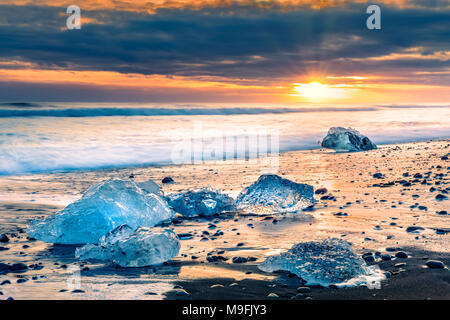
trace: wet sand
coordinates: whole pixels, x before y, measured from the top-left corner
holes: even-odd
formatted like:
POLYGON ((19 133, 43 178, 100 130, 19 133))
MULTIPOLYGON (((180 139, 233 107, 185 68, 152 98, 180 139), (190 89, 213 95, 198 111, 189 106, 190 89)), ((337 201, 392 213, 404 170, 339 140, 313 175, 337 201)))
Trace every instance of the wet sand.
POLYGON ((370 289, 363 287, 341 289, 313 288, 299 299, 450 299, 450 273, 448 269, 431 269, 424 266, 428 259, 440 260, 448 267, 450 263, 449 218, 449 199, 437 200, 436 195, 440 194, 448 197, 450 162, 442 158, 450 152, 450 140, 379 146, 379 150, 357 153, 338 153, 322 150, 288 152, 280 155, 278 174, 293 181, 311 184, 315 189, 326 188, 331 200, 321 199, 322 195, 314 195, 318 201, 314 210, 296 214, 276 214, 267 216, 245 215, 233 212, 209 219, 182 219, 168 226, 179 234, 191 234, 190 239, 182 240, 180 255, 165 265, 155 267, 123 269, 96 263, 77 261, 73 256, 75 248, 71 246, 57 246, 27 239, 25 232, 26 225, 30 220, 52 214, 80 196, 92 184, 111 177, 128 178, 132 173, 137 181, 152 179, 161 185, 165 193, 196 189, 210 185, 235 196, 267 170, 267 162, 235 161, 178 166, 150 167, 0 177, 0 234, 6 234, 11 241, 0 244, 0 263, 25 263, 29 269, 0 275, 0 298, 35 299, 265 299, 269 293, 276 293, 280 299, 291 299, 302 284, 301 279, 282 273, 271 274, 260 271, 257 266, 267 256, 287 250, 295 243, 337 237, 351 242, 357 253, 377 252, 392 255, 392 261, 374 261, 382 270, 390 273, 390 277, 381 283, 381 289, 370 289), (78 267, 81 275, 81 291, 74 291, 69 283, 78 267), (232 263, 232 257, 250 257, 257 260, 241 264, 232 263), (189 296, 174 296, 173 287, 182 287, 189 296), (160 184, 167 175, 176 181, 172 184, 160 184), (408 258, 395 258, 397 251, 407 252, 408 258), (412 226, 424 228, 413 233, 405 231, 412 226), (226 261, 213 261, 212 256, 224 257, 226 261), (386 248, 397 247, 396 251, 387 252, 386 248))

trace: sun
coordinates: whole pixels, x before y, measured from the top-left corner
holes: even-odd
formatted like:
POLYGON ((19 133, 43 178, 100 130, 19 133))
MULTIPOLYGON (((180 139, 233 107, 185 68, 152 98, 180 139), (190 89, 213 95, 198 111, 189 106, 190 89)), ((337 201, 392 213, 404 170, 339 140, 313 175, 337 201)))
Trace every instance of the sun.
POLYGON ((308 83, 294 83, 294 90, 301 96, 310 100, 323 100, 339 98, 343 98, 346 94, 345 89, 333 87, 329 85, 323 84, 319 82, 312 82, 308 83))

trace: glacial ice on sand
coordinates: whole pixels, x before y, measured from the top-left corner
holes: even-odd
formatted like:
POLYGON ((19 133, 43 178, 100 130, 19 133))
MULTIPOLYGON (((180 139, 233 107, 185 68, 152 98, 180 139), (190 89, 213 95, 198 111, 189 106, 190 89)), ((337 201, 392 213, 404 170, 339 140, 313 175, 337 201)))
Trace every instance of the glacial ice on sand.
POLYGON ((229 196, 212 187, 208 187, 199 190, 169 195, 166 198, 169 204, 175 211, 187 217, 197 216, 209 216, 226 211, 230 211, 234 209, 234 200, 229 196))
POLYGON ((363 259, 353 252, 351 244, 340 239, 333 238, 322 241, 299 243, 295 245, 288 251, 275 256, 268 257, 258 268, 266 272, 272 272, 280 270, 287 271, 296 275, 306 281, 308 285, 320 285, 326 287, 330 285, 335 285, 341 287, 363 285, 376 287, 380 285, 380 280, 386 278, 378 266, 368 266, 363 259))
POLYGON ((313 191, 313 187, 309 185, 296 183, 287 179, 282 178, 276 175, 269 174, 260 176, 258 180, 250 186, 243 190, 236 199, 236 204, 237 208, 242 210, 259 212, 263 211, 291 212, 295 212, 314 204, 313 191))
POLYGON ((171 229, 145 228, 139 228, 134 231, 129 225, 123 225, 118 227, 101 238, 98 245, 88 244, 80 248, 76 249, 75 256, 80 259, 85 260, 93 259, 96 260, 107 261, 115 265, 122 267, 142 267, 160 264, 169 260, 178 255, 180 248, 180 242, 178 237, 171 229))
POLYGON ((328 132, 327 136, 323 140, 321 144, 322 147, 339 151, 348 151, 352 152, 359 151, 365 151, 370 150, 378 148, 369 138, 361 134, 357 130, 350 128, 346 129, 341 127, 332 127, 328 132))
POLYGON ((97 243, 102 236, 121 225, 126 224, 134 229, 138 227, 151 227, 161 222, 169 220, 176 214, 170 208, 165 200, 157 194, 148 192, 149 184, 144 186, 145 190, 132 180, 110 179, 94 185, 89 188, 80 200, 76 201, 57 213, 42 220, 35 220, 28 228, 27 232, 29 236, 48 243, 71 244, 97 243))

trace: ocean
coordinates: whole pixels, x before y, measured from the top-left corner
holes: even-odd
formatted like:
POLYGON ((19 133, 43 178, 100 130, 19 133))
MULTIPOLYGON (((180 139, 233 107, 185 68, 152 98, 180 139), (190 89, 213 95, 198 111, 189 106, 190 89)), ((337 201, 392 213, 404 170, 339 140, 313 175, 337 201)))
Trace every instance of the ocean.
POLYGON ((14 175, 44 172, 172 164, 179 164, 197 160, 204 161, 225 159, 224 154, 236 157, 246 157, 263 153, 261 149, 251 150, 255 140, 272 151, 288 151, 319 148, 319 142, 326 134, 330 127, 338 126, 355 128, 378 145, 445 138, 450 138, 450 105, 397 105, 393 106, 379 105, 274 105, 252 104, 149 104, 139 103, 129 104, 117 103, 0 103, 0 175, 14 175), (239 140, 244 151, 239 152, 239 140))

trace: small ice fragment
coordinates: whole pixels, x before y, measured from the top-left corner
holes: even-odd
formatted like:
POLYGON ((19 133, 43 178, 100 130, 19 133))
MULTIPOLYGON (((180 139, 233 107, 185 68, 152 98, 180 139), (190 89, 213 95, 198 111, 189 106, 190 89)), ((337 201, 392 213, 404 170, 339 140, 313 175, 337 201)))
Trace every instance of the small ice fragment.
POLYGON ((333 238, 318 242, 308 242, 296 244, 288 251, 279 255, 268 257, 258 268, 266 272, 272 272, 280 270, 291 272, 306 281, 308 285, 320 285, 326 287, 330 285, 335 285, 341 287, 363 285, 376 287, 380 285, 380 280, 385 278, 378 266, 368 266, 363 259, 352 251, 351 244, 340 239, 333 238))
POLYGON ((180 244, 178 236, 171 229, 159 229, 139 228, 132 233, 132 228, 126 225, 122 225, 112 231, 103 237, 98 245, 89 244, 76 249, 75 256, 80 259, 85 260, 91 259, 111 262, 116 265, 123 267, 141 267, 160 264, 169 260, 178 255, 180 248, 180 244))
MULTIPOLYGON (((170 208, 165 200, 157 194, 144 190, 134 180, 109 179, 94 185, 89 188, 80 200, 76 201, 57 213, 42 220, 34 220, 27 230, 28 235, 34 238, 48 243, 71 244, 97 243, 102 236, 119 226, 125 224, 129 225, 133 230, 138 227, 151 227, 157 224, 171 219, 175 213, 170 208)), ((149 188, 148 181, 144 188, 149 188)))
POLYGON ((237 198, 236 203, 238 209, 255 212, 268 210, 282 212, 295 212, 314 204, 315 201, 313 197, 313 187, 306 184, 300 184, 280 177, 276 175, 271 175, 269 174, 260 176, 256 182, 242 191, 237 198))
POLYGON ((207 187, 199 190, 169 195, 166 197, 170 206, 177 212, 185 216, 191 217, 194 216, 209 216, 226 211, 230 211, 234 209, 234 202, 232 198, 216 189, 211 187, 207 187))
POLYGON ((357 151, 365 151, 375 149, 377 149, 377 146, 371 142, 369 138, 361 134, 357 130, 350 128, 346 129, 341 127, 332 127, 328 132, 327 136, 323 140, 321 144, 322 147, 339 151, 348 151, 352 152, 357 151))

